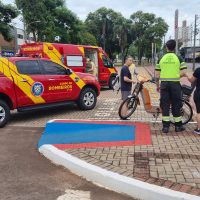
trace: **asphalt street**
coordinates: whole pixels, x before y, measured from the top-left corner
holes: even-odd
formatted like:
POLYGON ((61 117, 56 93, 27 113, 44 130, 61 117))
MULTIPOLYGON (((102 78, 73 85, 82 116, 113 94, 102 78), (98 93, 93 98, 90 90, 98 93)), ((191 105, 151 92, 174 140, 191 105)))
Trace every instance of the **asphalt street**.
POLYGON ((44 128, 37 128, 8 126, 0 130, 0 195, 0 200, 69 200, 78 200, 84 197, 84 200, 131 200, 132 198, 103 189, 71 173, 67 170, 59 166, 56 166, 37 152, 37 143, 44 128))

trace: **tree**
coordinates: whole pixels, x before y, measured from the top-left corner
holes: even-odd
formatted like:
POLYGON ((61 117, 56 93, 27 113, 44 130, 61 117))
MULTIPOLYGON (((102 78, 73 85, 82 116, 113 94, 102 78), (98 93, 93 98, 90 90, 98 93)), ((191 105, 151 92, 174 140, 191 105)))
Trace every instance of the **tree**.
POLYGON ((161 18, 159 17, 157 18, 154 14, 148 13, 144 13, 141 11, 139 11, 131 15, 132 25, 136 37, 135 44, 137 46, 138 50, 138 58, 140 62, 143 55, 147 56, 145 57, 150 58, 151 58, 151 49, 152 43, 156 43, 157 47, 161 47, 162 41, 162 39, 168 30, 168 26, 165 21, 161 18))
POLYGON ((85 23, 89 32, 93 35, 94 35, 97 40, 99 46, 105 47, 106 52, 108 53, 111 58, 113 58, 114 51, 115 52, 117 52, 124 51, 124 49, 128 40, 128 37, 126 36, 127 32, 128 32, 126 28, 124 29, 119 25, 123 22, 124 27, 125 27, 127 22, 125 18, 121 15, 122 14, 114 11, 115 10, 104 8, 106 7, 103 7, 92 13, 89 13, 86 19, 85 23))
POLYGON ((4 5, 0 0, 0 32, 3 36, 5 40, 10 41, 12 39, 11 30, 11 24, 10 24, 12 20, 13 19, 17 17, 18 16, 18 12, 16 8, 13 6, 9 4, 8 5, 4 5))
POLYGON ((54 17, 55 10, 58 6, 62 6, 63 2, 64 1, 58 0, 54 0, 56 1, 50 0, 34 0, 30 1, 22 0, 16 0, 16 4, 18 8, 19 10, 20 8, 23 17, 23 21, 25 25, 26 32, 28 33, 32 32, 34 37, 34 41, 40 40, 40 41, 44 39, 45 36, 47 41, 48 40, 54 40, 52 39, 56 36, 55 33, 55 25, 53 15, 54 17))
POLYGON ((131 31, 131 20, 128 20, 123 17, 119 17, 116 21, 114 27, 114 33, 119 41, 120 52, 122 56, 122 60, 124 60, 124 56, 125 58, 128 52, 129 45, 131 44, 133 39, 133 35, 131 31))
POLYGON ((43 41, 54 42, 55 36, 60 36, 61 40, 58 42, 65 43, 81 44, 83 43, 87 44, 91 43, 91 45, 96 44, 95 38, 87 31, 85 26, 83 22, 79 20, 77 16, 70 10, 64 6, 64 0, 34 0, 30 1, 24 0, 16 0, 16 3, 19 9, 21 10, 25 24, 27 33, 33 32, 35 42, 36 41, 43 41), (87 40, 84 38, 82 38, 86 36, 90 38, 87 40))

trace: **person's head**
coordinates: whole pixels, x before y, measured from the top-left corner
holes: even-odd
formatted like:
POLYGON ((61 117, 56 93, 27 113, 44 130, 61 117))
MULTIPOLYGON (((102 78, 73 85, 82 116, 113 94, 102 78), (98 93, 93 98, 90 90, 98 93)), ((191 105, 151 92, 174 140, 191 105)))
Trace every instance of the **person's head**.
POLYGON ((174 51, 176 47, 176 41, 174 40, 170 40, 166 42, 166 47, 167 51, 174 51))
POLYGON ((129 67, 130 66, 133 64, 133 57, 131 56, 127 56, 125 60, 125 65, 129 67))
POLYGON ((89 62, 90 60, 91 59, 87 57, 86 60, 86 62, 89 62))

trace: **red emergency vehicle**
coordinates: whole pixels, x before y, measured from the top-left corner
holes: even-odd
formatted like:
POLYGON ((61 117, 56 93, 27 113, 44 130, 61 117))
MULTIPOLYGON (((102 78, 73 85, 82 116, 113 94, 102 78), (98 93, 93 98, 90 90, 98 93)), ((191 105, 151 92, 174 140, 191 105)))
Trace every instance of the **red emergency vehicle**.
POLYGON ((113 65, 112 61, 110 60, 108 56, 102 48, 95 46, 76 45, 70 44, 48 43, 44 42, 42 43, 32 43, 21 45, 19 53, 22 56, 28 56, 35 57, 48 58, 55 62, 59 64, 61 63, 70 68, 76 72, 81 72, 86 73, 87 61, 89 58, 94 63, 95 67, 95 75, 98 79, 101 86, 108 86, 112 89, 112 83, 115 78, 117 74, 117 71, 113 65))
POLYGON ((17 109, 19 112, 44 108, 50 108, 50 107, 68 104, 69 102, 74 101, 78 104, 81 109, 86 110, 94 109, 97 101, 97 97, 100 93, 100 85, 96 78, 92 75, 79 72, 75 73, 64 65, 56 63, 48 59, 42 58, 42 59, 26 57, 12 57, 10 58, 0 58, 0 127, 3 127, 8 121, 10 117, 10 110, 17 109))

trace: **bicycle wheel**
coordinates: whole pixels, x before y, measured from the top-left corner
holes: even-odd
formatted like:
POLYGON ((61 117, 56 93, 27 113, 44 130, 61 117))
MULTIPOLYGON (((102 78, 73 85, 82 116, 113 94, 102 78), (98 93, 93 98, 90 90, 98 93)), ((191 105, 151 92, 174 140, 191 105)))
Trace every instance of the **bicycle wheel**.
POLYGON ((118 113, 121 119, 124 120, 125 120, 131 116, 136 109, 137 107, 138 102, 137 101, 134 97, 130 97, 132 98, 127 98, 127 99, 123 101, 119 108, 119 112, 118 113))
MULTIPOLYGON (((185 101, 183 101, 183 105, 181 109, 182 123, 184 125, 188 123, 192 118, 193 115, 193 111, 191 105, 190 106, 189 102, 185 101)), ((170 120, 172 124, 175 124, 172 113, 171 114, 171 109, 170 112, 170 120)))

